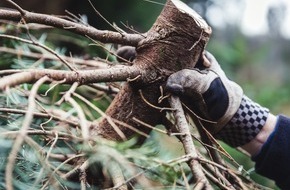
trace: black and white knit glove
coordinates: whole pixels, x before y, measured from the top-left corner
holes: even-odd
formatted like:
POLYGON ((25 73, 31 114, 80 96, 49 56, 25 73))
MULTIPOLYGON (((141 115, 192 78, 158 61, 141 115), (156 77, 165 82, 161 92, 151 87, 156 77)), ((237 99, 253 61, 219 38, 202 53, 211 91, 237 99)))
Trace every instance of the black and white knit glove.
POLYGON ((179 96, 184 103, 199 117, 206 120, 200 120, 207 130, 213 134, 217 138, 234 147, 241 146, 249 142, 260 132, 266 121, 269 113, 268 109, 262 107, 245 96, 240 86, 227 78, 225 74, 216 60, 210 53, 206 52, 203 58, 204 65, 207 65, 207 68, 198 69, 198 68, 192 70, 186 69, 182 70, 171 75, 168 79, 166 85, 166 90, 179 96), (213 121, 215 123, 206 121, 207 120, 213 121))

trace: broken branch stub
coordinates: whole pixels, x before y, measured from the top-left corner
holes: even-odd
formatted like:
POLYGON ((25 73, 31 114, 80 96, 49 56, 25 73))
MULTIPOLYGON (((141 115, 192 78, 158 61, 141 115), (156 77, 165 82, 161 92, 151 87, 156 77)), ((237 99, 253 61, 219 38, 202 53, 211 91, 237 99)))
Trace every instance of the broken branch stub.
MULTIPOLYGON (((169 75, 182 69, 194 67, 205 47, 210 37, 211 29, 203 19, 194 11, 182 2, 178 0, 168 0, 160 15, 152 27, 147 33, 146 38, 140 41, 137 47, 137 55, 133 67, 139 68, 142 73, 139 78, 126 84, 115 98, 106 112, 107 115, 113 118, 126 123, 139 130, 148 134, 152 130, 133 121, 132 118, 134 117, 147 123, 154 126, 161 123, 164 113, 148 104, 149 102, 160 107, 169 105, 167 104, 158 104, 158 99, 160 96, 160 86, 163 86, 169 75), (140 89, 144 97, 140 96, 140 89), (143 101, 145 97, 147 102, 143 101)), ((99 123, 99 126, 94 128, 96 133, 93 135, 100 135, 113 140, 122 140, 105 119, 99 123)), ((137 133, 128 128, 118 125, 127 138, 137 133)))

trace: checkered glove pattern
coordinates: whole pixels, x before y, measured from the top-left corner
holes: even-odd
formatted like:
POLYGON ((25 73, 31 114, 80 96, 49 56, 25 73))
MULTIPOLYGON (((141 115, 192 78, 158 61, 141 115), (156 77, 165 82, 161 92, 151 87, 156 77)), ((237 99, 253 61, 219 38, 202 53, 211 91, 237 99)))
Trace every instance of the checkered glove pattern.
POLYGON ((256 136, 261 130, 265 124, 269 113, 269 109, 265 108, 254 102, 246 96, 244 95, 240 104, 239 108, 236 113, 226 126, 220 131, 215 135, 216 138, 221 140, 233 147, 241 146, 249 142, 256 137, 256 136))

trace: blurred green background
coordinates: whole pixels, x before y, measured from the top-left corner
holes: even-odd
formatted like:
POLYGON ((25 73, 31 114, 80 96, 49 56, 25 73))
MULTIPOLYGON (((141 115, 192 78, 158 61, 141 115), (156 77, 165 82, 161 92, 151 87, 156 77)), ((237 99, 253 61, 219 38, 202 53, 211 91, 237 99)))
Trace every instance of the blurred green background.
MULTIPOLYGON (((290 7, 288 1, 276 1, 274 4, 269 1, 231 0, 187 0, 186 3, 200 14, 213 28, 213 33, 207 48, 211 52, 213 53, 229 77, 241 85, 246 95, 253 99, 264 106, 268 107, 274 114, 282 113, 286 115, 290 115, 290 87, 288 84, 290 81, 290 53, 289 42, 290 30, 286 27, 288 20, 290 7)), ((124 25, 132 26, 136 30, 140 32, 146 32, 152 25, 162 9, 165 1, 125 0, 121 1, 117 0, 91 0, 95 7, 110 23, 115 22, 120 28, 129 31, 124 25)), ((17 0, 16 2, 24 8, 31 11, 59 15, 66 15, 65 9, 77 15, 83 15, 87 20, 89 24, 99 29, 105 29, 114 30, 101 18, 95 13, 93 9, 87 1, 73 0, 17 0)), ((228 148, 237 161, 245 166, 246 170, 251 170, 253 164, 250 159, 236 152, 235 150, 228 148)), ((168 155, 167 149, 172 149, 172 146, 165 143, 160 142, 160 154, 168 155)), ((256 180, 265 182, 265 185, 269 186, 268 181, 263 178, 256 178, 256 180)), ((0 1, 0 6, 9 7, 2 1, 0 1)), ((154 133, 151 140, 155 138, 154 133)))

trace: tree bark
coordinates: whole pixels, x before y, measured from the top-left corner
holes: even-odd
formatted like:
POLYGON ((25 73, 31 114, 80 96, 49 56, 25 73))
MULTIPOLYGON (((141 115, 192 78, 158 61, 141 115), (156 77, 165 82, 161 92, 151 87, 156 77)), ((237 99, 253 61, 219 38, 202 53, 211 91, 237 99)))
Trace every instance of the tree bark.
MULTIPOLYGON (((162 118, 166 114, 158 109, 154 108, 144 101, 140 94, 140 90, 147 101, 156 106, 163 107, 169 104, 165 103, 158 104, 158 99, 161 95, 160 90, 160 86, 164 86, 166 80, 170 74, 185 68, 193 68, 201 55, 210 37, 211 29, 203 19, 195 12, 179 0, 168 0, 160 15, 152 27, 147 33, 147 37, 139 42, 137 48, 137 55, 133 65, 142 71, 142 75, 131 82, 126 83, 117 95, 106 112, 107 115, 113 118, 126 123, 139 130, 148 134, 152 130, 133 121, 132 118, 136 118, 153 126, 161 123, 162 118)), ((94 135, 100 135, 108 139, 115 140, 122 140, 119 136, 104 118, 99 124, 99 126, 94 128, 94 135)), ((128 139, 137 133, 126 127, 119 125, 121 130, 128 139)))

